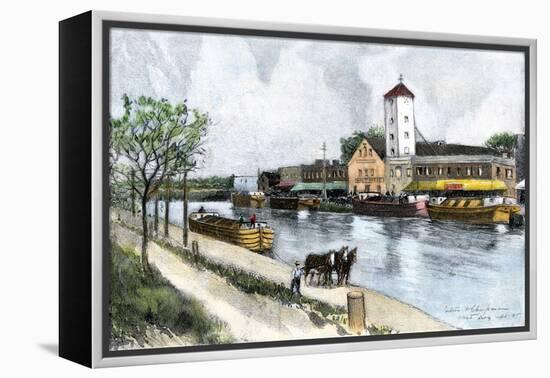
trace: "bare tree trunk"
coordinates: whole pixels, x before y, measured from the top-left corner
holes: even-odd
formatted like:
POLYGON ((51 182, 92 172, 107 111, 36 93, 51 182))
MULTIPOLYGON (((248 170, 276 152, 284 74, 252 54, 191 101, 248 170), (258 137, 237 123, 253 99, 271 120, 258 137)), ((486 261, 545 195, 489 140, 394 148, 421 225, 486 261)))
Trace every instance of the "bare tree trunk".
POLYGON ((171 186, 170 180, 170 176, 169 178, 168 176, 167 181, 165 196, 164 201, 165 205, 164 222, 164 236, 168 238, 169 236, 169 206, 171 193, 170 192, 170 184, 171 186))
POLYGON ((146 199, 144 195, 141 202, 142 214, 142 223, 143 233, 142 237, 141 256, 142 267, 145 273, 150 271, 148 259, 147 245, 148 243, 148 227, 146 209, 146 199))
POLYGON ((131 211, 132 217, 135 217, 136 215, 135 200, 135 192, 134 188, 135 182, 135 172, 133 169, 131 172, 131 195, 130 193, 131 201, 131 211))
POLYGON ((188 243, 188 200, 187 177, 187 172, 185 171, 183 175, 183 243, 184 247, 187 247, 188 243))
POLYGON ((156 236, 158 236, 159 224, 159 200, 158 195, 155 196, 154 207, 154 232, 156 236))

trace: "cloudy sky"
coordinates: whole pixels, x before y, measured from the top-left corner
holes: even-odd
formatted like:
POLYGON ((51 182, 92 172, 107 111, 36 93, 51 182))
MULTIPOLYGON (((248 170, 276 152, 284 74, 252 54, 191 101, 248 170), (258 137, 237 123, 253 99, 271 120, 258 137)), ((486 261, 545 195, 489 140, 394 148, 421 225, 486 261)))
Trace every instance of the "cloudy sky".
POLYGON ((321 143, 327 142, 327 158, 339 158, 339 138, 348 136, 355 130, 366 130, 373 124, 383 125, 383 94, 397 84, 399 75, 403 74, 407 86, 415 95, 415 110, 417 126, 427 139, 479 145, 496 131, 524 132, 524 56, 519 53, 335 42, 256 37, 226 36, 210 34, 113 29, 111 40, 111 114, 116 117, 122 112, 120 97, 125 93, 131 96, 145 95, 177 102, 187 99, 190 106, 209 113, 214 122, 211 128, 205 145, 207 152, 202 161, 201 176, 234 174, 245 175, 286 165, 309 163, 322 156, 321 143))

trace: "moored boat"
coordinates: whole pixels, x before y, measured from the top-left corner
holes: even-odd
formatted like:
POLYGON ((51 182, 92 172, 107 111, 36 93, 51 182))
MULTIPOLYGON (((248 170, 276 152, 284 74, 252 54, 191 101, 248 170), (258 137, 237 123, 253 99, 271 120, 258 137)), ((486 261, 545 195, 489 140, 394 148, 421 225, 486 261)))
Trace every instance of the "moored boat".
POLYGON ((410 196, 398 198, 388 198, 381 196, 369 197, 365 199, 353 199, 352 202, 353 213, 357 214, 366 215, 386 217, 428 217, 427 206, 427 201, 424 197, 416 198, 415 200, 415 196, 410 196))
POLYGON ((265 197, 263 193, 259 192, 252 192, 248 193, 231 193, 231 200, 234 206, 237 207, 263 208, 265 205, 265 197))
POLYGON ((319 210, 321 201, 318 197, 312 196, 300 196, 298 200, 298 210, 319 210))
POLYGON ((237 220, 221 217, 218 213, 206 212, 202 213, 196 212, 189 215, 189 227, 191 231, 212 237, 216 239, 240 246, 255 252, 261 252, 270 251, 273 245, 274 233, 273 229, 263 222, 256 222, 253 228, 249 223, 241 223, 237 220))
POLYGON ((435 181, 418 182, 410 184, 408 189, 412 189, 413 185, 417 189, 430 192, 430 201, 428 205, 428 212, 431 219, 439 221, 456 221, 477 224, 509 224, 511 219, 515 214, 519 214, 521 209, 519 205, 515 204, 514 200, 505 198, 501 195, 508 189, 504 182, 497 180, 439 180, 435 181))
POLYGON ((274 209, 295 210, 299 209, 298 208, 299 199, 300 198, 296 197, 274 196, 271 196, 269 200, 269 206, 274 209))
POLYGON ((503 198, 460 197, 453 197, 449 198, 444 198, 439 204, 431 203, 428 206, 429 215, 432 220, 445 221, 457 221, 478 224, 509 224, 513 214, 519 214, 520 210, 520 205, 502 203, 503 198))
POLYGON ((295 210, 319 210, 321 201, 318 197, 312 196, 295 196, 289 197, 275 196, 271 196, 269 202, 269 206, 274 209, 295 210))

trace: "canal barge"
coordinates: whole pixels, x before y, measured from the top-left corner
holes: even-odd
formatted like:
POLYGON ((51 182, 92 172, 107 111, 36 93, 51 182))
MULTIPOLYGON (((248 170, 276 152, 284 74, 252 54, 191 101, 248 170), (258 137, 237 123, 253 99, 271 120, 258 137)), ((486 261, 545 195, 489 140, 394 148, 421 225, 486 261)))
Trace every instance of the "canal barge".
POLYGON ((312 196, 289 197, 271 196, 269 202, 270 207, 274 209, 295 210, 310 210, 314 211, 319 210, 321 201, 318 197, 312 196))
POLYGON ((365 198, 365 199, 356 198, 352 200, 352 210, 354 214, 387 217, 428 217, 427 204, 427 198, 423 196, 409 196, 397 198, 383 196, 379 195, 365 198))
POLYGON ((194 212, 189 215, 189 229, 193 232, 209 236, 222 241, 237 245, 255 252, 266 252, 271 250, 273 245, 274 233, 273 229, 263 222, 258 222, 253 225, 249 223, 222 217, 218 213, 208 212, 194 212))
POLYGON ((509 189, 501 180, 438 180, 434 181, 410 183, 418 189, 431 192, 428 208, 428 214, 432 220, 443 221, 454 221, 477 224, 509 224, 512 218, 520 213, 521 207, 514 203, 513 199, 505 198, 501 195, 509 189))
POLYGON ((321 202, 320 198, 313 196, 309 196, 305 195, 307 196, 299 196, 298 203, 298 210, 309 210, 316 211, 320 209, 320 204, 321 202))
POLYGON ((297 210, 298 208, 299 197, 282 196, 271 196, 269 200, 269 206, 274 209, 293 210, 297 210))
POLYGON ((445 221, 457 221, 476 224, 509 224, 513 216, 520 213, 520 206, 515 204, 509 204, 503 203, 503 197, 491 197, 487 198, 477 197, 439 197, 432 199, 435 201, 440 200, 439 204, 431 202, 428 206, 429 215, 432 220, 445 221))
POLYGON ((262 208, 265 206, 265 195, 261 192, 251 192, 247 193, 231 193, 231 201, 234 207, 239 207, 262 208))

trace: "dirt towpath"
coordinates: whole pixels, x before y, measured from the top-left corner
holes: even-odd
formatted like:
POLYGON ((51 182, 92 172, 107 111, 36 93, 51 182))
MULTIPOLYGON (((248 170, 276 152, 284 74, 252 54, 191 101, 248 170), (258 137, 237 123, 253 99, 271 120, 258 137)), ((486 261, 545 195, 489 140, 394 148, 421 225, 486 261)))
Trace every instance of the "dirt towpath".
MULTIPOLYGON (((402 333, 438 331, 455 329, 453 327, 435 318, 418 308, 377 292, 362 287, 352 286, 347 286, 328 288, 302 286, 302 292, 305 296, 338 306, 347 306, 347 293, 352 290, 361 290, 365 295, 367 322, 378 326, 383 325, 387 326, 402 333)), ((253 273, 268 280, 282 284, 289 288, 292 267, 281 261, 252 252, 244 248, 223 242, 201 234, 189 232, 189 239, 198 241, 200 253, 213 261, 238 268, 246 272, 253 273)), ((170 237, 174 242, 181 243, 182 237, 182 228, 171 224, 169 228, 170 237)), ((121 217, 125 222, 139 226, 139 218, 132 218, 128 212, 120 212, 121 217)), ((163 231, 163 223, 160 221, 159 229, 163 231)))
MULTIPOLYGON (((245 293, 228 284, 225 279, 211 272, 195 268, 187 264, 180 258, 171 252, 160 247, 155 242, 149 242, 149 260, 172 285, 186 296, 191 296, 203 304, 208 312, 225 322, 236 342, 269 341, 310 338, 339 337, 338 328, 335 324, 328 322, 322 325, 316 324, 310 320, 308 313, 300 309, 287 306, 262 296, 245 293)), ((117 241, 120 245, 133 248, 139 254, 141 240, 141 236, 122 226, 113 223, 112 227, 117 241)))

